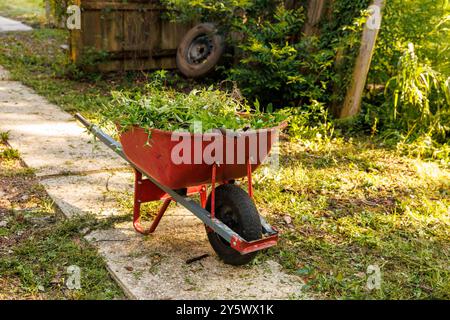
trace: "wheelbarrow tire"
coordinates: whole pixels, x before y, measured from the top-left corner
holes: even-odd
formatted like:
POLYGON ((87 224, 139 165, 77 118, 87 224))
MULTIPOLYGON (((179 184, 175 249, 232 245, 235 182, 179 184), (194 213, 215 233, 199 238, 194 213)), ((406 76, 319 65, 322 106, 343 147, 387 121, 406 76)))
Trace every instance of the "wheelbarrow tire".
MULTIPOLYGON (((236 232, 247 241, 252 241, 261 239, 262 235, 262 228, 259 214, 252 200, 244 190, 233 184, 224 184, 215 189, 215 216, 234 231, 236 232)), ((210 244, 218 255, 226 264, 235 265, 243 265, 247 264, 253 260, 258 252, 249 253, 244 255, 232 248, 228 242, 216 233, 207 229, 207 233, 210 244)), ((211 194, 207 202, 206 209, 211 212, 211 194)))
POLYGON ((217 64, 219 64, 225 50, 224 37, 218 33, 214 24, 210 23, 203 23, 197 25, 188 31, 180 43, 177 50, 176 61, 178 70, 185 76, 188 78, 200 78, 205 76, 214 70, 217 64))

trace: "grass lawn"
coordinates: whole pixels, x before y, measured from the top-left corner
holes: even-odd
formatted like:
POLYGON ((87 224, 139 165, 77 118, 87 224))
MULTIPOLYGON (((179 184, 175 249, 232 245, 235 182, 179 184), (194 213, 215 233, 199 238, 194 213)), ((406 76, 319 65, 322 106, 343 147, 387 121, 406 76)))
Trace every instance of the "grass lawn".
POLYGON ((45 19, 44 0, 2 0, 0 3, 0 15, 3 16, 21 21, 33 26, 37 26, 45 23, 45 19))
POLYGON ((367 139, 358 139, 351 141, 337 139, 333 141, 304 141, 284 145, 281 170, 267 175, 261 172, 255 177, 256 201, 263 210, 271 214, 272 220, 283 232, 281 244, 270 253, 278 257, 286 268, 303 276, 312 291, 323 293, 328 297, 349 299, 360 298, 406 299, 450 298, 450 173, 434 164, 397 156, 392 152, 379 147, 367 139), (366 272, 369 265, 377 265, 381 271, 381 290, 366 291, 368 277, 366 272))
MULTIPOLYGON (((281 169, 274 171, 259 170, 254 179, 256 201, 262 213, 283 232, 280 244, 259 257, 256 263, 268 258, 277 259, 288 271, 300 275, 307 283, 307 290, 324 298, 365 299, 411 299, 450 298, 450 170, 437 164, 401 156, 394 150, 387 149, 367 136, 349 138, 337 135, 282 142, 281 169), (379 267, 381 275, 381 285, 379 289, 368 290, 367 283, 373 276, 367 272, 369 266, 379 267)), ((40 29, 30 33, 6 34, 0 35, 0 41, 5 45, 0 48, 0 64, 9 69, 14 78, 21 81, 69 112, 80 111, 94 120, 100 106, 110 99, 109 93, 111 89, 138 87, 146 81, 147 75, 130 73, 103 77, 93 74, 81 80, 68 80, 66 73, 73 71, 66 58, 67 54, 59 47, 68 37, 65 31, 40 29)))
POLYGON ((90 229, 108 225, 104 222, 100 224, 91 217, 78 218, 65 221, 55 208, 53 203, 35 177, 33 171, 22 164, 18 151, 10 148, 6 143, 8 134, 3 131, 0 136, 0 299, 117 299, 124 298, 122 291, 110 277, 103 260, 98 256, 96 250, 83 239, 82 233, 90 229), (78 266, 81 271, 80 278, 81 290, 69 290, 66 285, 70 273, 67 268, 73 265, 78 266))

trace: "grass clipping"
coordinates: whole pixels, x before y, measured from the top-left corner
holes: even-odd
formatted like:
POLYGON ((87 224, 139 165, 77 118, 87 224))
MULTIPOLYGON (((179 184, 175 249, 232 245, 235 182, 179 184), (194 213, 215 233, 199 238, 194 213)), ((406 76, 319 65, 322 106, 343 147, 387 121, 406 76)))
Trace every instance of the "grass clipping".
POLYGON ((252 108, 245 102, 233 98, 230 94, 213 88, 193 90, 189 93, 183 93, 167 88, 159 88, 148 84, 144 90, 112 92, 113 100, 101 111, 102 125, 115 125, 120 128, 121 132, 127 131, 134 127, 140 127, 147 130, 156 129, 168 131, 183 131, 194 132, 194 123, 201 123, 203 132, 218 129, 242 130, 268 128, 277 126, 288 118, 284 111, 270 112, 262 112, 257 101, 252 108))

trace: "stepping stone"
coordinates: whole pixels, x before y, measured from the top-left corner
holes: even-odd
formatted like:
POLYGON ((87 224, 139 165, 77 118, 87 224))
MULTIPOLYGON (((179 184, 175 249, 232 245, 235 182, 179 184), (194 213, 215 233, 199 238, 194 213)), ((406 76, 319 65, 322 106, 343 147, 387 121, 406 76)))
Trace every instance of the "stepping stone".
POLYGON ((18 21, 10 19, 0 16, 0 32, 19 31, 31 31, 32 29, 31 27, 24 24, 18 21))
POLYGON ((94 142, 93 137, 86 133, 86 129, 74 120, 71 115, 61 110, 58 106, 51 104, 28 88, 18 82, 10 81, 0 81, 0 131, 10 131, 10 146, 19 150, 22 158, 27 165, 35 169, 38 177, 103 170, 107 170, 127 167, 129 166, 112 151, 100 142, 94 142))

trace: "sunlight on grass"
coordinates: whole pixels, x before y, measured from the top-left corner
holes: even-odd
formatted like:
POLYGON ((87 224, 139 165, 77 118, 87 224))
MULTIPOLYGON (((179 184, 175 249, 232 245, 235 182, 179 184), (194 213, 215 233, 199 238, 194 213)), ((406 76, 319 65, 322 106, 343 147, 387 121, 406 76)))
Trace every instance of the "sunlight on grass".
POLYGON ((7 17, 20 20, 30 24, 41 24, 45 23, 45 12, 44 7, 43 0, 16 0, 12 1, 0 1, 0 14, 7 17))
POLYGON ((283 266, 304 278, 309 289, 333 298, 446 298, 450 297, 449 285, 450 273, 448 262, 450 258, 450 201, 448 171, 437 165, 397 156, 394 152, 381 149, 365 141, 352 141, 332 145, 317 141, 313 149, 310 144, 287 144, 283 147, 282 166, 279 171, 270 176, 263 170, 259 170, 255 177, 256 201, 263 210, 271 214, 271 222, 281 227, 283 236, 279 247, 271 250, 270 254, 278 256, 283 266), (366 290, 366 268, 372 264, 380 266, 383 278, 382 290, 366 290), (292 217, 292 225, 287 226, 284 220, 285 215, 292 217))
POLYGON ((439 164, 428 162, 416 161, 415 165, 416 167, 417 173, 420 177, 425 178, 429 178, 433 180, 438 181, 447 182, 448 185, 450 185, 450 173, 447 171, 442 170, 438 165, 439 164))

